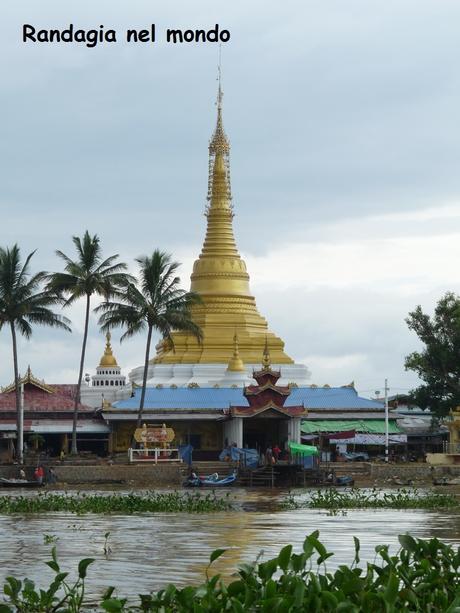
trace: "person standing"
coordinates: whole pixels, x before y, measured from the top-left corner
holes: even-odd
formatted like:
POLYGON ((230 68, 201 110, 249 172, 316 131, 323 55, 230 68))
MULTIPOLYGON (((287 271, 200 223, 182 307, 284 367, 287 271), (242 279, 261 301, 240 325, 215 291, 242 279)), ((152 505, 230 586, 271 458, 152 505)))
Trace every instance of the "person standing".
POLYGON ((267 465, 271 466, 273 462, 273 451, 271 445, 269 445, 266 450, 265 455, 265 459, 266 465, 267 465))
POLYGON ((34 472, 34 476, 37 482, 41 485, 43 484, 44 474, 44 470, 42 466, 40 465, 38 466, 37 466, 34 472))

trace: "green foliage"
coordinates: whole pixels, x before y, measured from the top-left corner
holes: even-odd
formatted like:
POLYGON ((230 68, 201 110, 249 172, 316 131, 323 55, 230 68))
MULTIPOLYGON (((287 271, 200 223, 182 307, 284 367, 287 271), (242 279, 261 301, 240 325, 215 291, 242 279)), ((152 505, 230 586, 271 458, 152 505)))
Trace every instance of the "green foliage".
POLYGON ((437 509, 459 507, 460 503, 455 495, 439 493, 430 491, 422 492, 416 489, 400 489, 390 492, 379 489, 365 490, 360 489, 342 490, 328 488, 313 492, 308 498, 299 499, 291 495, 287 497, 282 506, 287 509, 314 508, 328 509, 332 511, 347 509, 365 509, 369 508, 380 509, 437 509))
POLYGON ((85 594, 85 580, 87 568, 95 560, 87 559, 80 561, 78 568, 78 579, 74 582, 67 582, 69 572, 61 572, 57 557, 56 549, 54 546, 51 551, 51 560, 45 563, 55 572, 55 576, 47 590, 36 588, 35 583, 27 578, 21 581, 13 577, 7 577, 4 587, 4 593, 6 600, 0 604, 0 613, 11 613, 15 611, 27 613, 46 613, 50 612, 63 613, 77 612, 83 610, 85 594))
POLYGON ((415 332, 424 346, 423 350, 414 352, 407 356, 405 362, 405 369, 414 371, 424 383, 410 393, 414 401, 423 408, 429 408, 439 415, 446 415, 450 409, 454 408, 460 404, 460 362, 458 358, 460 354, 460 297, 452 293, 448 293, 438 301, 433 317, 425 314, 420 306, 410 313, 406 321, 410 329, 415 332))
POLYGON ((116 254, 104 259, 98 235, 91 236, 87 230, 82 238, 75 236, 71 238, 76 252, 76 258, 72 259, 60 250, 55 251, 58 256, 64 263, 64 272, 53 273, 47 276, 49 290, 65 297, 65 305, 69 306, 79 299, 89 296, 98 295, 107 299, 111 296, 121 287, 126 285, 133 278, 125 272, 127 268, 126 264, 117 261, 120 255, 116 254))
MULTIPOLYGON (((358 567, 360 543, 355 537, 355 558, 351 566, 341 565, 333 572, 328 572, 324 563, 326 558, 334 555, 327 552, 316 531, 305 538, 302 553, 294 553, 290 544, 284 547, 277 557, 266 561, 242 565, 231 583, 225 583, 219 574, 209 577, 198 587, 188 586, 181 588, 171 584, 155 593, 139 595, 139 602, 128 603, 127 599, 117 597, 113 587, 107 588, 97 609, 110 612, 203 613, 231 612, 235 613, 256 612, 283 613, 319 612, 386 613, 421 611, 454 613, 460 611, 460 591, 459 584, 460 550, 435 539, 423 540, 404 535, 399 537, 401 548, 391 556, 387 545, 376 546, 376 560, 362 568, 358 567)), ((10 613, 17 611, 33 613, 64 612, 75 612, 95 609, 95 603, 88 604, 84 598, 84 584, 87 568, 94 560, 86 559, 79 563, 79 577, 72 586, 66 582, 68 574, 61 572, 54 549, 50 566, 55 572, 55 577, 48 590, 37 590, 32 582, 8 577, 4 590, 4 602, 0 604, 0 613, 10 613)), ((210 555, 211 563, 226 552, 220 548, 210 555)))
MULTIPOLYGON (((43 287, 47 275, 43 271, 32 275, 30 271, 30 262, 35 252, 30 253, 22 263, 19 247, 15 244, 11 249, 0 248, 0 330, 5 326, 9 327, 11 333, 17 418, 17 429, 19 434, 22 426, 19 416, 20 391, 17 335, 18 333, 27 339, 31 337, 34 325, 42 325, 71 331, 68 319, 57 314, 53 311, 53 307, 61 303, 61 298, 43 287)), ((17 458, 22 463, 23 450, 18 447, 16 450, 17 458)))
POLYGON ((108 301, 101 304, 96 310, 101 313, 99 322, 103 330, 108 330, 114 327, 121 327, 125 328, 122 340, 130 337, 149 328, 158 331, 165 340, 172 344, 172 330, 189 332, 197 338, 201 340, 201 329, 192 321, 190 310, 194 304, 201 302, 199 296, 192 292, 187 292, 180 288, 180 279, 176 274, 180 264, 172 260, 170 254, 155 250, 151 256, 145 256, 135 259, 139 266, 139 282, 133 281, 126 286, 123 292, 117 294, 118 302, 108 301))
POLYGON ((39 272, 33 275, 30 272, 30 263, 35 251, 29 254, 24 263, 21 261, 20 248, 15 244, 11 249, 0 248, 0 328, 4 325, 11 326, 26 338, 30 338, 33 325, 45 325, 70 331, 69 320, 53 312, 52 308, 62 301, 52 293, 44 290, 43 285, 47 275, 43 272, 39 272))
POLYGON ((29 435, 27 439, 28 443, 33 445, 35 449, 39 449, 42 448, 45 443, 45 439, 41 434, 37 433, 32 433, 34 434, 29 435))
MULTIPOLYGON (((131 494, 91 495, 86 494, 72 495, 48 493, 31 496, 0 497, 0 514, 25 513, 68 512, 78 514, 94 513, 103 514, 119 513, 128 514, 152 512, 176 512, 199 513, 230 510, 232 507, 228 497, 218 497, 211 492, 205 495, 198 493, 188 493, 184 494, 179 492, 159 493, 152 492, 144 495, 131 494)), ((105 534, 105 547, 109 550, 108 541, 110 533, 105 534)))
POLYGON ((124 290, 116 295, 117 300, 106 300, 95 310, 101 313, 99 323, 103 332, 118 327, 125 328, 121 341, 142 332, 147 332, 142 388, 138 417, 138 427, 140 426, 145 399, 152 335, 154 331, 160 333, 164 347, 174 348, 172 331, 189 333, 201 343, 202 337, 202 330, 192 319, 191 308, 202 301, 199 295, 193 292, 187 292, 180 288, 180 279, 176 274, 180 264, 174 261, 168 253, 156 250, 150 256, 145 256, 135 259, 139 266, 139 283, 134 280, 125 286, 124 290))
POLYGON ((89 324, 91 298, 95 295, 101 296, 107 300, 130 282, 133 278, 125 272, 127 268, 126 264, 118 261, 118 253, 104 259, 98 235, 91 236, 87 230, 82 238, 76 236, 72 237, 77 256, 74 260, 60 250, 55 252, 64 262, 64 272, 58 272, 47 275, 48 282, 47 287, 48 292, 61 298, 65 307, 69 306, 79 299, 84 298, 86 303, 84 328, 77 386, 77 392, 75 398, 71 453, 77 454, 77 420, 85 358, 89 324))

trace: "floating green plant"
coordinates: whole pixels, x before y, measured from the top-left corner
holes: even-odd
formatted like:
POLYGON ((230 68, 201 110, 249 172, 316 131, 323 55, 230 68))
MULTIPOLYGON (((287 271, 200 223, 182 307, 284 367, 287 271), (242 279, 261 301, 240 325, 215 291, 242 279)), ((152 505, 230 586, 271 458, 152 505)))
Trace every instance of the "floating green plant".
POLYGON ((228 510, 232 507, 228 496, 219 497, 212 493, 205 494, 197 493, 182 493, 178 492, 160 493, 151 492, 144 494, 111 494, 107 495, 95 494, 63 494, 47 493, 30 496, 8 496, 0 497, 0 514, 62 512, 81 514, 91 513, 106 514, 120 513, 125 514, 152 512, 171 512, 202 513, 228 510))
POLYGON ((364 490, 360 489, 342 490, 328 488, 314 491, 307 497, 300 498, 291 494, 283 501, 282 506, 287 509, 314 508, 333 510, 354 509, 435 509, 459 507, 459 501, 455 495, 414 489, 401 489, 389 492, 380 489, 364 490))

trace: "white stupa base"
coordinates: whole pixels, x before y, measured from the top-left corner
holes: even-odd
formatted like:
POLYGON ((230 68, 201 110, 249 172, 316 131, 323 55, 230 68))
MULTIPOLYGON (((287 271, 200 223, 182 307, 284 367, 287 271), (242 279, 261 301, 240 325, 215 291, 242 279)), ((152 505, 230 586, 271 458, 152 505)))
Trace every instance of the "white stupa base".
POLYGON ((107 402, 113 403, 117 401, 128 399, 131 395, 132 391, 131 385, 127 385, 119 387, 105 386, 94 386, 82 385, 81 392, 81 400, 82 404, 94 408, 102 408, 105 401, 107 402))
MULTIPOLYGON (((148 375, 148 386, 153 387, 160 385, 167 387, 175 386, 180 387, 187 387, 194 383, 201 387, 231 387, 235 385, 239 387, 255 383, 252 375, 253 371, 262 369, 261 364, 245 365, 245 372, 236 372, 228 371, 226 364, 219 363, 199 364, 155 364, 149 366, 148 375)), ((281 377, 278 384, 283 385, 294 383, 299 386, 308 386, 311 374, 305 364, 289 364, 279 365, 273 364, 272 369, 281 371, 281 377)), ((130 372, 129 379, 138 385, 142 385, 143 367, 139 366, 130 372)))

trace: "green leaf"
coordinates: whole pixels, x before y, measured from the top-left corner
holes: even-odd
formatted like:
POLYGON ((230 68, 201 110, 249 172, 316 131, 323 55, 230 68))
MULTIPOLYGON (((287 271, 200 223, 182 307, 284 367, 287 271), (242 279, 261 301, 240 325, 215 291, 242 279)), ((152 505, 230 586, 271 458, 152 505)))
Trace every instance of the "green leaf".
POLYGON ((402 547, 407 550, 411 552, 414 552, 418 550, 417 544, 414 538, 412 537, 408 534, 403 534, 405 535, 400 535, 399 534, 398 539, 402 547))
POLYGON ((112 595, 115 590, 115 587, 113 586, 109 586, 104 593, 102 597, 102 600, 106 600, 110 599, 112 595))
POLYGON ((446 609, 445 613, 459 613, 460 609, 460 596, 459 594, 450 605, 448 609, 446 609))
POLYGON ((360 541, 357 537, 353 536, 355 551, 355 557, 354 561, 357 565, 360 561, 359 553, 360 549, 360 541))
POLYGON ((110 598, 105 600, 101 603, 101 607, 106 611, 110 613, 116 613, 122 611, 124 607, 125 601, 114 598, 110 598))
POLYGON ((240 580, 236 580, 231 583, 227 586, 227 589, 229 596, 234 597, 244 592, 244 588, 245 586, 244 582, 240 580))
POLYGON ((398 595, 399 587, 399 580, 395 573, 391 572, 388 581, 387 586, 384 592, 384 599, 388 604, 393 605, 396 601, 398 595))
POLYGON ((241 602, 234 598, 232 598, 231 601, 232 608, 230 610, 234 613, 244 613, 245 611, 241 602))
POLYGON ((227 550, 228 549, 217 549, 213 551, 210 556, 210 564, 211 564, 217 559, 223 555, 227 550))
POLYGON ((284 572, 288 569, 289 563, 291 557, 292 549, 292 545, 286 545, 280 552, 278 556, 278 563, 280 567, 284 572))
POLYGON ((92 558, 85 558, 80 561, 78 565, 78 572, 79 578, 84 579, 86 576, 87 569, 89 565, 93 563, 96 560, 92 558))
POLYGON ((47 562, 46 561, 46 565, 51 568, 51 569, 57 573, 59 573, 60 569, 59 565, 54 561, 52 560, 47 562))

